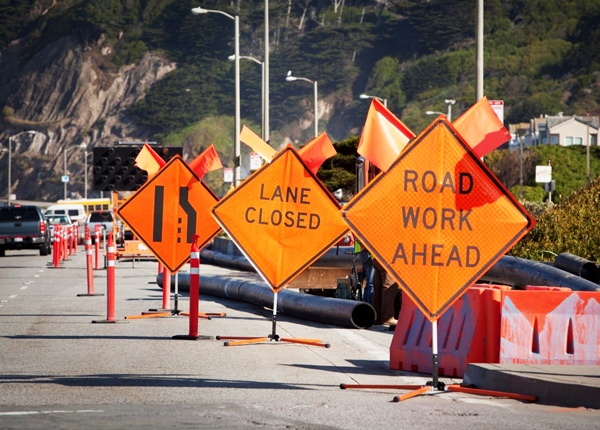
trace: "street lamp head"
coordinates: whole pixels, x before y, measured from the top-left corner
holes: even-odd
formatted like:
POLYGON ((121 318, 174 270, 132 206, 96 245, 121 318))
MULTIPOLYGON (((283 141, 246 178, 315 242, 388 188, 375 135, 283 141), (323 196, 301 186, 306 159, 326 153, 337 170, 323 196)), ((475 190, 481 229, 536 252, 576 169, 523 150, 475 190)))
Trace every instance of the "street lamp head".
POLYGON ((431 115, 442 114, 441 112, 433 111, 426 111, 425 114, 427 115, 431 115))
POLYGON ((368 95, 363 93, 364 94, 360 94, 359 97, 361 99, 368 99, 372 98, 372 97, 368 95))
POLYGON ((208 10, 201 7, 196 7, 191 9, 191 12, 196 15, 203 14, 209 13, 208 12, 208 10))
POLYGON ((297 78, 293 76, 292 77, 292 72, 291 70, 287 72, 286 81, 288 82, 292 82, 297 80, 297 78))
POLYGON ((453 105, 457 102, 453 99, 446 99, 445 102, 447 104, 453 105))
POLYGON ((230 61, 234 61, 236 57, 235 54, 233 54, 229 56, 228 59, 230 61))

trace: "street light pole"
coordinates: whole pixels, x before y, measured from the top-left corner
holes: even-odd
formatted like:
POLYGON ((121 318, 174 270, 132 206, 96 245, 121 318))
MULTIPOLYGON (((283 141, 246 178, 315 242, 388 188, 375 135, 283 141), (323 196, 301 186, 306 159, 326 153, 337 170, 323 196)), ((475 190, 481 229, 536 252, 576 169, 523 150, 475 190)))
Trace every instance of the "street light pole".
POLYGON ((9 139, 8 163, 8 178, 7 199, 7 206, 10 206, 11 202, 11 174, 12 166, 11 168, 12 150, 12 135, 9 139))
POLYGON ((23 134, 35 135, 37 131, 31 130, 27 130, 29 131, 24 131, 12 136, 9 136, 8 160, 8 174, 7 197, 7 206, 10 206, 11 202, 11 183, 12 179, 11 175, 12 165, 12 145, 13 139, 23 134))
POLYGON ((453 99, 447 99, 446 98, 445 103, 448 104, 447 117, 449 122, 450 121, 451 123, 452 117, 452 105, 453 105, 457 102, 453 99))
POLYGON ((484 14, 484 0, 477 0, 476 11, 477 16, 476 33, 476 98, 475 102, 479 101, 483 97, 484 83, 484 14))
MULTIPOLYGON (((262 136, 261 136, 264 141, 267 141, 266 127, 265 124, 266 124, 265 117, 266 119, 265 110, 265 94, 264 90, 265 86, 265 63, 260 61, 254 57, 248 56, 240 56, 240 59, 244 59, 249 60, 261 65, 261 132, 262 136)), ((227 58, 231 61, 235 61, 235 55, 232 55, 227 58)))
POLYGON ((240 60, 239 49, 239 41, 240 37, 239 32, 239 15, 234 16, 219 10, 211 10, 198 7, 191 9, 191 10, 194 15, 210 13, 217 13, 225 16, 234 21, 235 31, 235 66, 234 64, 235 72, 235 132, 234 155, 234 186, 238 186, 240 182, 240 127, 240 75, 239 58, 240 60))
MULTIPOLYGON (((67 177, 67 160, 66 156, 67 150, 69 148, 65 147, 63 151, 64 159, 64 177, 67 177)), ((63 199, 67 200, 67 181, 64 180, 64 178, 63 178, 64 190, 64 194, 63 199)))
POLYGON ((313 84, 314 90, 314 114, 315 118, 314 125, 314 136, 317 137, 318 135, 318 85, 316 80, 311 80, 307 78, 301 77, 297 77, 293 76, 291 71, 289 71, 286 77, 286 81, 291 82, 298 80, 302 80, 313 84))
MULTIPOLYGON (((69 150, 82 148, 82 146, 78 146, 72 147, 69 148, 65 146, 63 150, 64 164, 64 176, 66 177, 68 176, 67 161, 67 153, 69 150)), ((65 181, 64 183, 63 181, 64 187, 64 199, 67 199, 67 183, 69 183, 65 181)), ((87 174, 87 156, 86 158, 86 176, 87 174)), ((87 175, 86 178, 87 180, 87 175)))
POLYGON ((264 40, 265 45, 264 48, 264 61, 263 65, 264 71, 263 73, 264 77, 263 83, 264 87, 263 96, 264 97, 263 118, 264 125, 263 140, 269 143, 270 138, 269 121, 270 123, 269 112, 269 52, 270 48, 269 35, 269 4, 268 0, 265 0, 265 19, 264 17, 265 26, 264 33, 265 31, 264 40))
POLYGON ((383 103, 384 107, 388 108, 387 107, 387 99, 376 96, 374 96, 362 93, 359 97, 361 99, 376 99, 383 103))

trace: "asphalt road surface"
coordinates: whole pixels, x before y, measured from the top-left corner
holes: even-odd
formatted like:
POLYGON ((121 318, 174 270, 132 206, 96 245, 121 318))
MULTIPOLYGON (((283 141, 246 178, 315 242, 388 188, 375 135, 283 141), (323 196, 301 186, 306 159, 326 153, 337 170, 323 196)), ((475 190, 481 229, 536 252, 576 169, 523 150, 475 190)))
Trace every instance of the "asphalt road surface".
MULTIPOLYGON (((215 336, 265 336, 271 332, 271 311, 248 304, 201 295, 200 312, 226 313, 226 318, 199 319, 200 340, 175 340, 172 336, 189 334, 189 318, 179 315, 160 318, 131 319, 150 309, 162 307, 162 293, 156 284, 157 262, 117 261, 114 304, 116 323, 103 323, 109 315, 107 296, 77 296, 87 292, 85 256, 82 248, 59 268, 48 267, 51 257, 42 257, 33 251, 10 251, 0 261, 0 429, 126 429, 171 428, 216 429, 284 428, 289 429, 420 429, 425 428, 466 429, 600 429, 600 410, 562 408, 512 400, 436 390, 398 403, 391 400, 410 391, 393 389, 341 390, 339 384, 421 385, 431 380, 431 376, 389 370, 389 348, 393 333, 381 325, 365 330, 347 329, 278 315, 277 333, 283 337, 320 339, 329 343, 330 348, 283 342, 272 342, 226 347, 215 336)), ((254 275, 201 264, 201 273, 220 274, 225 278, 254 275)), ((94 270, 94 292, 106 294, 106 269, 94 270)), ((178 310, 189 309, 187 296, 178 300, 178 310)), ((441 378, 446 383, 462 381, 441 378)))

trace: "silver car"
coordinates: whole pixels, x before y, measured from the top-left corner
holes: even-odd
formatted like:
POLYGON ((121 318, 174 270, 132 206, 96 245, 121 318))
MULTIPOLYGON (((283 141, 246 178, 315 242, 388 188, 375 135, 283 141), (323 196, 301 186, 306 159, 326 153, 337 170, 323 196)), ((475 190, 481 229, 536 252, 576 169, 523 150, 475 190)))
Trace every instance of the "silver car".
POLYGON ((105 234, 108 238, 108 234, 112 232, 115 234, 115 243, 122 244, 121 229, 117 227, 114 231, 115 221, 112 211, 93 211, 88 214, 85 224, 90 230, 91 239, 93 244, 95 241, 95 231, 96 225, 100 225, 101 231, 101 237, 103 238, 105 234))
POLYGON ((64 214, 56 214, 54 215, 45 215, 45 218, 48 225, 51 237, 51 242, 55 241, 54 240, 54 226, 56 225, 69 226, 74 224, 70 217, 64 214))

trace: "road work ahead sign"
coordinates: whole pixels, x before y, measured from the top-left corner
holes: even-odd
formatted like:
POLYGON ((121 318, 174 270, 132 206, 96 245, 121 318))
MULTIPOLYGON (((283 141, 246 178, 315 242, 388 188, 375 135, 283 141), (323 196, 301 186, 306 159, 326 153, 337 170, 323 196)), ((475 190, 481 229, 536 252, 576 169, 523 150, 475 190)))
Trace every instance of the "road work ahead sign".
POLYGON ((173 274, 187 262, 190 256, 193 235, 199 235, 198 244, 200 249, 221 230, 209 212, 218 199, 210 189, 197 178, 180 156, 176 155, 153 176, 118 210, 118 214, 129 226, 137 237, 145 243, 168 270, 173 274))
POLYGON ((288 146, 275 155, 270 163, 264 165, 212 208, 214 217, 269 285, 274 292, 280 290, 314 261, 339 241, 347 233, 348 228, 341 218, 340 207, 335 199, 305 164, 292 146, 288 146))
POLYGON ((344 207, 343 216, 361 242, 367 247, 431 321, 435 320, 505 253, 534 226, 534 221, 528 213, 470 149, 446 119, 440 117, 408 145, 388 171, 379 175, 344 207))

